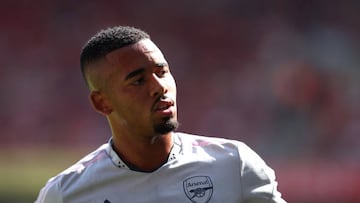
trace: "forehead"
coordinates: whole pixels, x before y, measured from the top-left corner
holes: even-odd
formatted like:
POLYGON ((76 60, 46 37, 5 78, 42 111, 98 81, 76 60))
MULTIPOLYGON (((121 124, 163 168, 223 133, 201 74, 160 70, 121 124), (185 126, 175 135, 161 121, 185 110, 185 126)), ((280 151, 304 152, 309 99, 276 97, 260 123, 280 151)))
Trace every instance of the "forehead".
POLYGON ((132 45, 127 46, 113 51, 106 55, 106 59, 110 64, 114 66, 120 66, 142 65, 138 63, 141 63, 160 60, 162 61, 165 60, 163 55, 159 48, 149 39, 144 39, 132 45))
POLYGON ((149 39, 144 39, 135 44, 120 48, 109 53, 105 57, 101 59, 97 62, 92 64, 88 72, 87 76, 89 83, 91 89, 97 89, 102 88, 108 84, 109 84, 113 81, 114 77, 116 82, 118 78, 126 78, 126 75, 138 69, 144 69, 150 67, 154 67, 153 65, 157 63, 166 64, 167 63, 163 55, 157 46, 149 39))

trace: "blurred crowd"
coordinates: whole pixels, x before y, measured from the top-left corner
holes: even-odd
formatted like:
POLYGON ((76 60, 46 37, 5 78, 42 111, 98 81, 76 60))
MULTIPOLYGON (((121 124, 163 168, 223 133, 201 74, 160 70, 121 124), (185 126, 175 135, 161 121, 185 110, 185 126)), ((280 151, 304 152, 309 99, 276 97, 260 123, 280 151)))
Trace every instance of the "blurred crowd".
POLYGON ((209 0, 205 2, 185 0, 176 3, 169 1, 44 1, 3 1, 0 11, 1 30, 0 35, 0 89, 3 94, 0 98, 0 138, 2 147, 31 146, 97 146, 107 140, 110 135, 105 119, 93 111, 87 99, 88 91, 81 76, 79 65, 79 53, 86 40, 100 29, 116 25, 132 25, 146 30, 165 54, 177 82, 180 130, 204 135, 226 137, 244 141, 266 158, 285 162, 294 159, 337 161, 359 164, 360 155, 360 56, 360 18, 358 14, 360 3, 356 1, 284 1, 221 1, 209 0))

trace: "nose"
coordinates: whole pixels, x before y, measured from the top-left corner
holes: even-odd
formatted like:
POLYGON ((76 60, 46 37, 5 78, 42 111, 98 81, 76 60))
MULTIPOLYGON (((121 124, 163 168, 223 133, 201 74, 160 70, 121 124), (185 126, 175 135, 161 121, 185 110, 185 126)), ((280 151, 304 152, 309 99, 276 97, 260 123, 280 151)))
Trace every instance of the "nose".
POLYGON ((155 74, 153 74, 150 93, 151 97, 155 97, 167 93, 168 89, 165 81, 164 81, 165 79, 160 78, 155 74))

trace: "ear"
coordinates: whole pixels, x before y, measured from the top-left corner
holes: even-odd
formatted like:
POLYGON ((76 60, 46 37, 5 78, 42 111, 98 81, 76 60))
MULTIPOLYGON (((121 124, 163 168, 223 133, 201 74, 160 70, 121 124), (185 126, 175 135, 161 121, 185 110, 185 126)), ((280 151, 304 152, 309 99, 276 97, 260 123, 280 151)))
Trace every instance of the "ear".
POLYGON ((90 101, 94 109, 98 112, 104 115, 105 116, 107 116, 112 113, 112 108, 109 102, 104 94, 103 94, 99 91, 91 91, 90 95, 89 96, 90 101))

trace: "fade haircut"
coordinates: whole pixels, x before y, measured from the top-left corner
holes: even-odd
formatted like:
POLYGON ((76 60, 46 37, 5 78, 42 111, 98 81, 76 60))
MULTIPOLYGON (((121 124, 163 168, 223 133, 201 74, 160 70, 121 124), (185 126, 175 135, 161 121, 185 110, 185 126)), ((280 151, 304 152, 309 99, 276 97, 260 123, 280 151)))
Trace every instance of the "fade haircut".
POLYGON ((150 39, 150 36, 145 32, 137 28, 132 27, 128 26, 118 26, 109 28, 102 30, 96 34, 86 43, 81 51, 80 60, 81 71, 87 85, 89 88, 89 82, 86 76, 87 69, 88 65, 102 58, 109 53, 117 49, 130 45, 134 44, 144 39, 150 39))

